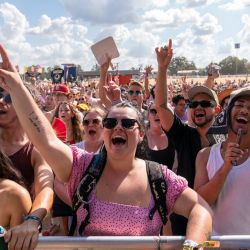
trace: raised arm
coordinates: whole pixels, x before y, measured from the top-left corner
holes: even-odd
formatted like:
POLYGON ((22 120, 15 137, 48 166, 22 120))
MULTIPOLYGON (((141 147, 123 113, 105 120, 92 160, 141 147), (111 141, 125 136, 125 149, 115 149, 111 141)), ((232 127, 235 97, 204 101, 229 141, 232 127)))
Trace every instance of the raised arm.
POLYGON ((172 41, 170 38, 168 46, 158 48, 158 47, 155 49, 157 57, 158 65, 158 69, 156 85, 155 92, 155 100, 156 106, 161 122, 161 124, 164 130, 169 131, 173 124, 174 118, 174 114, 173 110, 169 107, 168 103, 167 88, 167 69, 171 61, 173 53, 172 45, 172 41))
POLYGON ((99 96, 101 100, 101 101, 106 108, 110 108, 112 105, 112 101, 107 95, 107 91, 108 91, 107 87, 108 69, 110 65, 111 61, 111 59, 109 58, 107 58, 106 62, 100 66, 100 71, 99 88, 99 96))
POLYGON ((196 174, 194 184, 194 189, 211 205, 215 203, 219 195, 227 177, 232 168, 232 162, 237 159, 241 157, 244 153, 241 149, 238 148, 236 143, 228 143, 225 153, 224 158, 224 162, 223 164, 213 177, 209 181, 207 170, 207 163, 210 152, 210 148, 202 149, 198 154, 196 160, 196 174))
POLYGON ((71 171, 73 160, 71 149, 57 138, 49 122, 46 118, 33 99, 31 95, 23 83, 19 75, 10 61, 6 51, 1 44, 0 47, 0 51, 2 59, 2 63, 0 65, 0 86, 10 93, 15 110, 22 126, 31 141, 51 167, 60 181, 66 182, 69 178, 71 171))
POLYGON ((152 72, 153 68, 152 69, 152 65, 149 65, 145 67, 145 78, 144 82, 145 88, 145 97, 146 101, 150 96, 150 92, 149 81, 149 76, 152 72))

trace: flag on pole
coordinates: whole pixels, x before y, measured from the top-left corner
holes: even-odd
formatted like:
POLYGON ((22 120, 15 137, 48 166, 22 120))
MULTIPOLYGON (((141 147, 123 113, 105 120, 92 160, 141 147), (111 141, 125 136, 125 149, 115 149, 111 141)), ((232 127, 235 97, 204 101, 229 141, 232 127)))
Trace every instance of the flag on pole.
POLYGON ((235 43, 235 49, 239 49, 240 47, 240 43, 235 43))

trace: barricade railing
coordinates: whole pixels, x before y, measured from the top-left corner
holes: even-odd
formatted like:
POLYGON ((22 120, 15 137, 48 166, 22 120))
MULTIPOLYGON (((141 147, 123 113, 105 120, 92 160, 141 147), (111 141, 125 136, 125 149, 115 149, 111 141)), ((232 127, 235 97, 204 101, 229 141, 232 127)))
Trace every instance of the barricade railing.
MULTIPOLYGON (((161 237, 153 236, 101 236, 79 237, 58 237, 39 237, 39 241, 36 250, 102 250, 112 250, 116 249, 123 250, 133 250, 138 249, 149 250, 180 249, 185 238, 181 236, 159 236, 161 237)), ((250 235, 238 236, 240 235, 228 235, 226 236, 215 236, 211 237, 211 240, 220 242, 220 248, 215 249, 250 249, 250 235)))

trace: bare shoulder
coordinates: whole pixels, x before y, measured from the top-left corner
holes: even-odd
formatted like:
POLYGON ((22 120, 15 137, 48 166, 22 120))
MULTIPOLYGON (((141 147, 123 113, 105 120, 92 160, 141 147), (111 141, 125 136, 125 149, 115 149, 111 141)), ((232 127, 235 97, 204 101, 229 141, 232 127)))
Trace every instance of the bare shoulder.
POLYGON ((198 152, 197 158, 202 159, 203 160, 208 159, 211 149, 211 147, 207 147, 202 149, 198 152))
POLYGON ((8 179, 0 179, 0 185, 1 197, 4 197, 10 199, 15 199, 19 197, 28 197, 30 196, 28 191, 24 187, 13 181, 8 179))

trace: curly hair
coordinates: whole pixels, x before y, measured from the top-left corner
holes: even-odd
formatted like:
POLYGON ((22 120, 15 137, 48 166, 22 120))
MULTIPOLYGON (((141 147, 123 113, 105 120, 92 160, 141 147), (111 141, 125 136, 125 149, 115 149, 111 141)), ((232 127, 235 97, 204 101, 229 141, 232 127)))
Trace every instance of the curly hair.
POLYGON ((4 179, 8 179, 13 181, 17 183, 22 186, 26 187, 24 180, 20 172, 16 169, 14 167, 10 159, 0 150, 0 178, 4 179))

